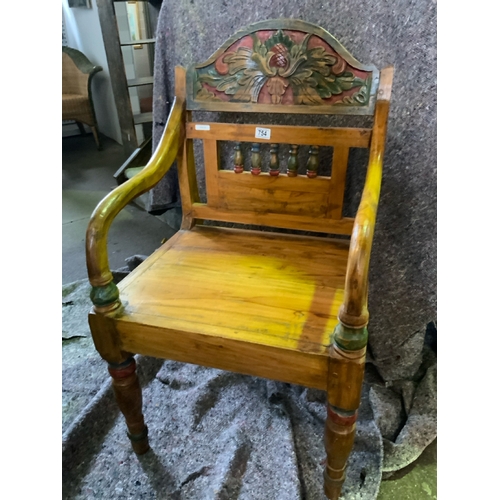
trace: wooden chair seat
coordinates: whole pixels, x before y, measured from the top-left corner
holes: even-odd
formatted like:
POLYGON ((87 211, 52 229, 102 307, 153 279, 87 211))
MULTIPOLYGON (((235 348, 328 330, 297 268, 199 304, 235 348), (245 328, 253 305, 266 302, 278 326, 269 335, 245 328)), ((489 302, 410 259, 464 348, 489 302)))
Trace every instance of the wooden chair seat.
POLYGON ((330 337, 338 321, 338 310, 342 302, 349 241, 205 226, 199 226, 190 231, 180 231, 149 259, 121 282, 119 288, 124 308, 123 314, 115 322, 124 350, 254 375, 325 390, 330 337), (190 349, 194 343, 197 347, 194 356, 190 349))
POLYGON ((90 126, 95 126, 95 121, 93 115, 91 106, 88 97, 75 94, 62 94, 62 121, 71 120, 75 120, 90 126))
POLYGON ((382 166, 393 69, 360 64, 327 31, 303 21, 278 19, 255 24, 237 32, 203 64, 175 68, 176 96, 162 137, 147 166, 108 195, 94 211, 86 234, 87 264, 94 308, 88 317, 95 346, 108 364, 118 405, 125 417, 132 446, 137 455, 149 451, 149 442, 142 409, 141 389, 135 371, 135 353, 218 368, 324 390, 328 398, 325 431, 326 464, 324 474, 324 494, 331 500, 339 499, 354 436, 363 378, 368 336, 368 271, 382 177, 382 166), (106 244, 108 230, 114 218, 128 203, 157 184, 176 162, 183 213, 181 230, 116 286, 109 268, 106 244), (228 116, 244 113, 340 114, 374 117, 368 128, 301 126, 282 124, 242 123, 228 116), (355 218, 344 216, 344 199, 349 155, 352 148, 369 148, 369 159, 360 204, 355 218), (334 149, 329 164, 320 169, 319 148, 334 149), (218 115, 208 122, 192 115, 205 111, 225 113, 224 123, 218 115), (221 162, 224 143, 232 143, 231 157, 221 162), (203 159, 195 152, 194 141, 200 141, 203 159), (287 152, 286 173, 280 164, 287 152), (300 154, 307 147, 308 159, 303 161, 300 154), (219 227, 225 222, 237 227, 219 227), (244 225, 255 229, 237 229, 244 225))

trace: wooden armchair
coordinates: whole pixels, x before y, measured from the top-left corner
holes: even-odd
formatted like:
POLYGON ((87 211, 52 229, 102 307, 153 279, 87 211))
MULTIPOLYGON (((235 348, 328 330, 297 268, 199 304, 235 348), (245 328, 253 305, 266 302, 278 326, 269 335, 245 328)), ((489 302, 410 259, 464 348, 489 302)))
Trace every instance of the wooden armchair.
POLYGON ((345 476, 344 471, 353 443, 364 371, 368 318, 367 299, 369 262, 382 177, 382 163, 393 72, 392 66, 381 70, 359 63, 327 31, 305 22, 281 19, 257 23, 239 31, 202 64, 176 69, 176 95, 161 142, 143 171, 114 190, 98 205, 89 223, 86 243, 88 272, 92 288, 93 311, 88 316, 96 348, 109 365, 118 404, 125 418, 134 451, 140 455, 150 449, 142 411, 141 391, 135 372, 134 353, 224 369, 327 391, 328 401, 325 441, 327 460, 324 476, 324 492, 329 499, 338 499, 345 476), (183 214, 181 230, 116 286, 108 265, 106 238, 112 220, 125 205, 157 184, 177 159, 183 214), (373 115, 372 128, 340 128, 201 122, 192 120, 192 111, 245 112, 320 114, 373 115), (349 148, 369 148, 369 163, 361 201, 355 219, 343 217, 342 210, 349 148), (200 202, 193 141, 202 140, 207 201, 200 202), (334 147, 331 176, 318 176, 318 149, 322 146, 334 147), (218 141, 234 141, 233 170, 221 169, 218 141), (286 173, 279 173, 279 143, 289 150, 286 173), (254 226, 252 230, 203 224, 206 220, 254 226), (250 171, 246 170, 241 142, 252 143, 250 171), (297 161, 298 147, 307 147, 310 153, 304 171, 297 161), (269 146, 270 161, 264 166, 261 150, 269 146), (258 227, 294 229, 292 235, 258 227), (348 235, 350 239, 331 236, 348 235))
POLYGON ((83 124, 88 125, 91 129, 98 149, 101 149, 97 125, 92 97, 92 80, 95 74, 102 70, 101 66, 93 65, 85 55, 78 50, 68 47, 62 46, 62 121, 72 120, 76 121, 81 133, 84 134, 84 129, 83 124))

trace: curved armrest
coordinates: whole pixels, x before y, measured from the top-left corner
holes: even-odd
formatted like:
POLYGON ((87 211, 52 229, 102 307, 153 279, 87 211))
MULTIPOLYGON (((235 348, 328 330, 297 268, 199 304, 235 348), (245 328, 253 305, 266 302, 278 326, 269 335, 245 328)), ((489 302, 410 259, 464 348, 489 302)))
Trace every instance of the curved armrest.
POLYGON ((95 65, 81 52, 75 49, 64 46, 62 48, 63 55, 65 53, 73 62, 78 70, 76 74, 71 71, 70 76, 71 83, 67 82, 65 86, 64 69, 64 59, 63 62, 63 93, 75 93, 89 98, 91 105, 93 115, 94 113, 92 98, 92 90, 91 83, 95 74, 103 70, 102 66, 95 65))
POLYGON ((107 248, 107 237, 109 228, 116 215, 133 199, 149 190, 157 184, 169 170, 176 158, 180 146, 184 138, 184 118, 185 102, 176 98, 171 111, 163 134, 159 144, 145 168, 138 174, 116 188, 101 201, 92 214, 86 234, 86 256, 89 281, 94 288, 91 297, 95 305, 104 306, 118 301, 117 288, 112 284, 113 277, 109 267, 107 248))
POLYGON ((103 70, 102 66, 95 65, 81 52, 75 49, 66 46, 62 46, 62 51, 69 55, 75 64, 82 73, 87 74, 91 76, 96 73, 103 70))
POLYGON ((348 258, 345 288, 344 301, 339 311, 339 320, 347 327, 358 329, 366 326, 369 316, 367 306, 369 264, 381 186, 387 117, 388 117, 393 67, 382 70, 375 115, 375 120, 366 179, 361 200, 354 223, 348 258))

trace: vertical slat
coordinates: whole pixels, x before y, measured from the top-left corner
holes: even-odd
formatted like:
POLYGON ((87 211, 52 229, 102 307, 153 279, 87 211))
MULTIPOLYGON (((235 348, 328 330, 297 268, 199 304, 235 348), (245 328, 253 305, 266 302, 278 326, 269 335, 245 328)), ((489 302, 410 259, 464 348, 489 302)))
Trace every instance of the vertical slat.
MULTIPOLYGON (((196 220, 191 215, 193 203, 199 203, 200 199, 198 189, 195 165, 193 139, 184 139, 184 143, 179 149, 177 160, 179 183, 181 198, 183 217, 181 227, 183 229, 190 229, 196 224, 196 220)), ((185 102, 186 92, 186 74, 184 68, 177 66, 175 69, 175 91, 176 99, 185 102)), ((184 121, 188 124, 192 119, 192 111, 186 111, 184 121)))
POLYGON ((319 164, 318 156, 319 150, 319 146, 311 146, 309 152, 309 156, 307 164, 307 178, 313 178, 317 177, 317 172, 319 164))
POLYGON ((270 167, 269 174, 272 176, 279 176, 280 171, 279 170, 278 144, 273 143, 272 145, 271 143, 270 154, 270 167))
POLYGON ((290 177, 297 177, 298 165, 297 155, 298 151, 298 145, 290 145, 288 164, 287 175, 290 177))
POLYGON ((334 148, 332 165, 331 182, 330 192, 328 200, 327 213, 327 217, 331 217, 333 219, 341 219, 342 217, 343 202, 345 189, 346 174, 349 152, 349 147, 342 146, 338 146, 334 148))
POLYGON ((251 171, 252 175, 259 175, 261 172, 261 161, 260 144, 258 143, 252 143, 251 156, 251 171))
POLYGON ((203 140, 204 157, 206 181, 207 202, 208 206, 214 207, 218 207, 220 203, 219 194, 218 178, 219 160, 218 148, 217 141, 212 139, 203 140))
POLYGON ((183 213, 182 229, 189 229, 195 224, 195 220, 190 216, 193 203, 200 203, 200 199, 198 190, 194 158, 193 139, 186 139, 183 146, 180 150, 177 160, 182 209, 183 213))
POLYGON ((234 154, 234 172, 237 173, 242 173, 244 170, 244 164, 243 157, 241 149, 241 142, 236 142, 234 148, 235 153, 234 154))

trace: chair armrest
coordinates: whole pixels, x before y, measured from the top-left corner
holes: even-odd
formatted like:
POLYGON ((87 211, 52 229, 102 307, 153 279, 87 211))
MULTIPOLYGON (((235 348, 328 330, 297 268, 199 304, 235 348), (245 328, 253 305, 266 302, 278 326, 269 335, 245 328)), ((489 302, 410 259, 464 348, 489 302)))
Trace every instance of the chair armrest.
POLYGON ((344 300, 339 312, 339 320, 346 327, 357 329, 365 327, 369 317, 367 305, 368 285, 368 273, 381 185, 387 122, 393 73, 393 67, 384 69, 381 73, 381 79, 378 94, 368 168, 361 200, 354 223, 348 258, 345 287, 344 300))
MULTIPOLYGON (((72 76, 71 90, 69 92, 65 92, 64 63, 63 66, 63 93, 76 93, 83 96, 88 97, 92 106, 92 97, 91 86, 92 80, 95 74, 103 70, 102 66, 95 65, 81 52, 75 49, 69 47, 63 46, 61 51, 64 53, 72 60, 78 70, 77 74, 72 76)), ((94 113, 93 108, 92 111, 94 113)))
POLYGON ((92 214, 86 233, 86 257, 89 280, 93 288, 91 298, 95 306, 102 307, 112 306, 114 303, 113 309, 119 306, 118 290, 112 281, 113 277, 109 267, 107 248, 107 239, 109 227, 117 215, 130 201, 151 189, 159 182, 172 166, 184 138, 184 122, 185 102, 176 98, 171 111, 163 134, 159 144, 145 168, 138 174, 116 188, 101 201, 92 214))
POLYGON ((75 64, 82 73, 87 74, 91 76, 96 73, 103 70, 102 66, 95 65, 81 52, 75 49, 69 47, 63 46, 62 51, 69 55, 75 64))

